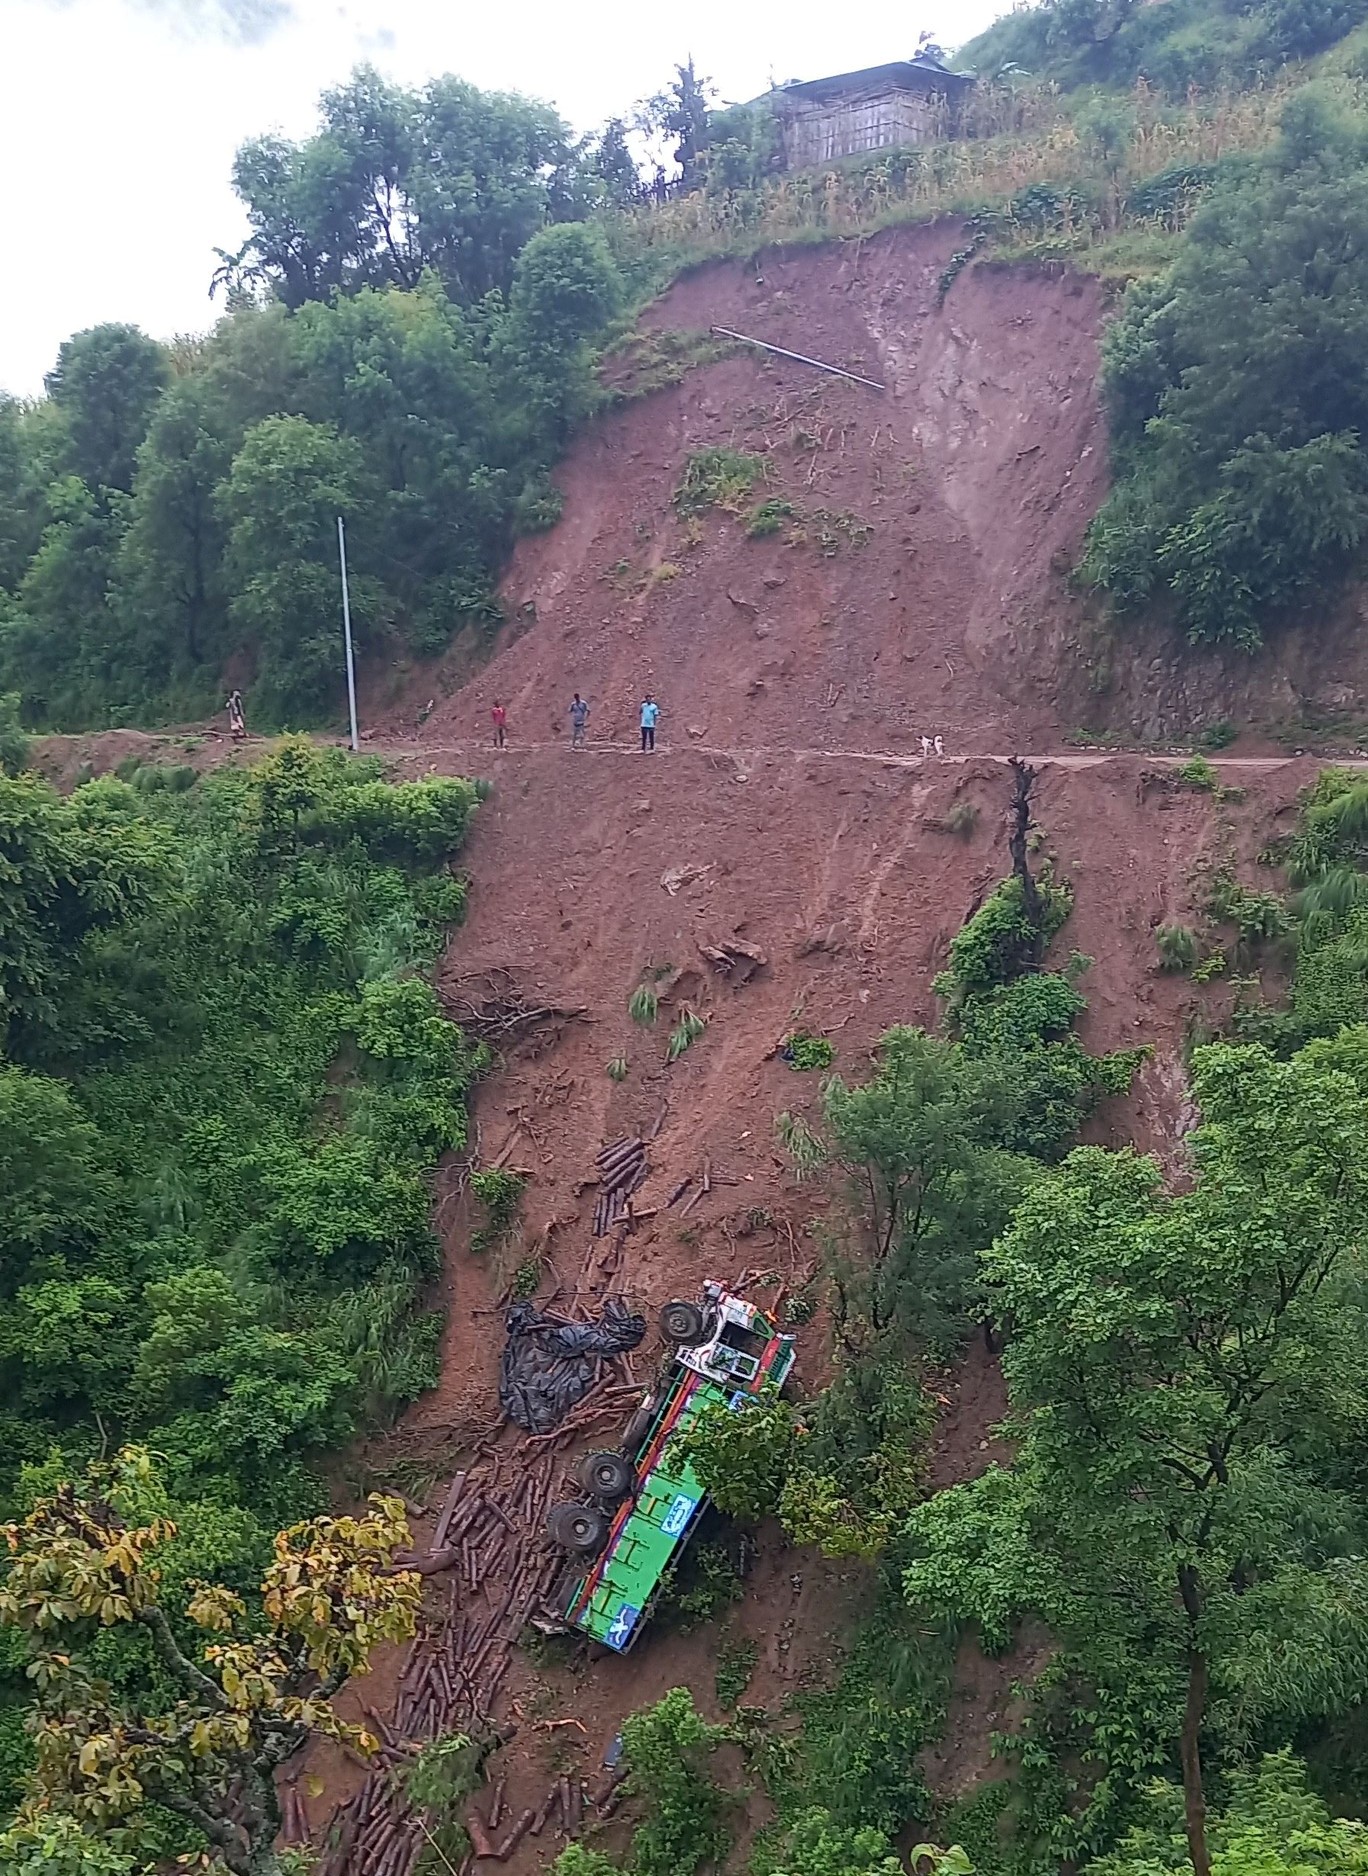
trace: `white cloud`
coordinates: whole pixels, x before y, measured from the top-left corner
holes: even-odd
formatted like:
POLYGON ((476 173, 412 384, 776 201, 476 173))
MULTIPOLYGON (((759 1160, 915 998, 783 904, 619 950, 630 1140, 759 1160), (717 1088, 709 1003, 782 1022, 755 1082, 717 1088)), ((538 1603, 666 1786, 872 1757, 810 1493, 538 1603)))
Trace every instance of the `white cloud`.
POLYGON ((451 70, 481 87, 520 91, 552 101, 578 129, 589 129, 663 85, 675 60, 692 55, 729 101, 757 95, 775 77, 811 77, 907 54, 924 25, 946 44, 962 43, 1001 9, 993 0, 934 0, 918 14, 881 0, 839 21, 809 0, 786 7, 738 7, 733 0, 697 0, 683 13, 630 0, 523 0, 515 7, 458 6, 445 0, 388 0, 381 14, 352 0, 0 0, 8 83, 0 126, 0 171, 27 184, 31 209, 8 237, 7 291, 0 316, 0 386, 21 394, 36 393, 63 337, 101 320, 130 320, 159 336, 204 328, 215 315, 206 295, 217 248, 236 248, 246 229, 228 180, 233 153, 244 139, 272 127, 301 137, 313 124, 317 95, 365 58, 406 84, 451 70))

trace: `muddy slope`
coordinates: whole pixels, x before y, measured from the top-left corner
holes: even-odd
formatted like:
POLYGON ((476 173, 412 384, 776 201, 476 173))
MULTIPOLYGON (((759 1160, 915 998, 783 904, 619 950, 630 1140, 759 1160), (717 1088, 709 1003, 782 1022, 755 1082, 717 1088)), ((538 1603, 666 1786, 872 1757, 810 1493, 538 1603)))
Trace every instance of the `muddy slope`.
POLYGON ((963 278, 942 308, 937 285, 961 235, 950 224, 767 257, 759 267, 711 266, 679 282, 648 313, 655 328, 734 327, 868 374, 886 387, 874 391, 751 351, 726 358, 598 420, 559 468, 565 515, 550 533, 520 543, 502 590, 512 623, 494 663, 459 695, 438 705, 425 736, 470 726, 499 694, 528 737, 558 728, 572 690, 590 696, 600 734, 628 733, 642 687, 658 691, 677 740, 688 725, 716 740, 908 747, 926 728, 978 750, 1053 732, 1056 714, 1035 644, 1040 622, 1070 608, 1062 580, 1105 484, 1105 446, 1095 387, 1102 302, 1097 285, 1073 274, 981 269, 963 278), (762 455, 767 473, 755 496, 786 499, 796 512, 778 535, 748 540, 741 518, 713 508, 690 528, 672 500, 690 455, 715 446, 762 455))
POLYGON ((929 730, 965 752, 1051 746, 1086 729, 1145 742, 1186 739, 1222 719, 1234 720, 1252 749, 1276 737, 1351 749, 1368 735, 1367 595, 1357 587, 1273 628, 1259 656, 1193 650, 1162 620, 1113 624, 1068 581, 1088 524, 1108 489, 1106 422, 1099 395, 1099 339, 1111 309, 1098 281, 1060 268, 989 263, 965 267, 942 296, 947 266, 966 238, 960 223, 946 222, 702 267, 679 281, 644 315, 644 329, 699 332, 720 324, 865 374, 884 388, 871 390, 750 349, 688 372, 680 384, 610 409, 581 435, 555 474, 566 500, 558 526, 519 545, 501 589, 509 620, 492 660, 473 677, 469 645, 434 670, 367 680, 373 696, 389 681, 397 695, 374 713, 383 731, 449 738, 482 726, 497 695, 527 740, 560 732, 572 691, 590 696, 599 735, 630 736, 643 689, 657 692, 677 741, 689 730, 719 741, 910 749, 929 730), (778 534, 748 539, 742 516, 714 509, 690 523, 673 501, 690 455, 718 446, 763 456, 766 476, 754 492, 795 509, 778 534))
MULTIPOLYGON (((838 1073, 863 1078, 876 1037, 892 1022, 936 1019, 931 982, 955 930, 1007 867, 1004 836, 1011 775, 1000 761, 895 768, 820 755, 736 759, 687 749, 672 757, 549 748, 490 758, 495 790, 478 814, 467 856, 473 880, 470 918, 442 962, 439 984, 452 1004, 514 984, 531 1007, 561 1010, 509 1042, 474 1103, 482 1153, 529 1173, 522 1239, 494 1257, 469 1252, 472 1217, 451 1167, 438 1194, 449 1317, 441 1386, 409 1417, 404 1446, 457 1452, 494 1414, 499 1293, 529 1251, 544 1259, 540 1300, 580 1311, 619 1289, 645 1310, 709 1277, 797 1288, 817 1263, 823 1230, 849 1228, 846 1197, 834 1182, 795 1183, 774 1138, 775 1115, 785 1110, 818 1119, 818 1078, 788 1069, 774 1048, 794 1021, 833 1037, 838 1073), (649 1216, 619 1244, 591 1238, 593 1152, 629 1129, 648 1135, 651 1176, 636 1202, 649 1216), (713 970, 699 950, 739 934, 768 961, 744 986, 713 970), (633 1025, 626 1001, 646 970, 668 968, 672 991, 655 1027, 633 1025), (669 1020, 684 999, 709 1019, 705 1033, 676 1064, 664 1061, 669 1020), (709 1163, 713 1188, 683 1216, 667 1195, 709 1163), (965 803, 973 825, 954 833, 948 817, 965 803), (619 1053, 630 1063, 622 1084, 604 1071, 619 1053)), ((1155 973, 1154 926, 1193 916, 1206 870, 1228 862, 1255 879, 1255 859, 1315 770, 1307 763, 1227 771, 1249 791, 1237 802, 1171 786, 1135 757, 1042 766, 1036 794, 1047 854, 1078 897, 1056 949, 1088 952, 1086 1038, 1095 1049, 1151 1043, 1155 1052, 1129 1097, 1096 1116, 1089 1133, 1113 1144, 1133 1137, 1173 1157, 1187 1123, 1181 1045, 1198 1007, 1223 993, 1155 973)), ((683 1683, 712 1711, 719 1628, 681 1635, 662 1624, 632 1656, 551 1666, 514 1647, 494 1711, 517 1732, 490 1770, 506 1780, 509 1811, 538 1810, 560 1776, 600 1782, 603 1755, 625 1715, 683 1683)), ((827 1672, 868 1588, 862 1571, 786 1550, 765 1531, 748 1593, 727 1630, 760 1649, 747 1700, 772 1707, 827 1672)), ((959 1664, 949 1730, 925 1761, 936 1788, 957 1795, 990 1769, 988 1735, 1001 1721, 1012 1673, 966 1649, 959 1664)), ((976 1349, 960 1375, 948 1377, 930 1474, 939 1486, 973 1474, 1002 1453, 991 1432, 1004 1404, 997 1368, 976 1349)), ((552 1822, 505 1865, 517 1876, 549 1865, 559 1844, 552 1822)), ((802 1379, 820 1385, 826 1360, 820 1321, 802 1335, 802 1379)), ((429 750, 400 760, 400 770, 471 767, 468 757, 429 750)), ((320 1826, 349 1774, 323 1756, 326 1790, 312 1810, 320 1826)), ((517 1435, 495 1444, 518 1481, 517 1435)), ((497 1602, 498 1580, 478 1592, 497 1602)))

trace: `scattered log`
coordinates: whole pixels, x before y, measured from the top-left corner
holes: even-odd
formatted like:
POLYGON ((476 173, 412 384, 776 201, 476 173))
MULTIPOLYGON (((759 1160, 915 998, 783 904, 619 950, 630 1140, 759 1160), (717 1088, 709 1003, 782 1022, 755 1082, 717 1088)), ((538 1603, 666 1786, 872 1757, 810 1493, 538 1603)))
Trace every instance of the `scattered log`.
POLYGON ((491 1831, 496 1830, 501 1822, 504 1809, 507 1784, 507 1776, 499 1779, 492 1796, 489 1817, 489 1827, 491 1831))
POLYGON ((545 1827, 556 1804, 559 1794, 558 1787, 553 1786, 541 1805, 533 1815, 529 1827, 530 1834, 539 1835, 545 1827))
POLYGON ((670 1193, 665 1202, 665 1209, 671 1209, 693 1182, 693 1175, 689 1174, 679 1181, 670 1193))
POLYGON ((530 1809, 522 1812, 493 1854, 499 1860, 506 1860, 513 1852, 532 1826, 534 1814, 530 1809))
POLYGON ((468 1474, 465 1470, 455 1475, 448 1490, 430 1546, 430 1551, 434 1553, 442 1549, 446 1542, 448 1529, 459 1499, 467 1481, 468 1474))

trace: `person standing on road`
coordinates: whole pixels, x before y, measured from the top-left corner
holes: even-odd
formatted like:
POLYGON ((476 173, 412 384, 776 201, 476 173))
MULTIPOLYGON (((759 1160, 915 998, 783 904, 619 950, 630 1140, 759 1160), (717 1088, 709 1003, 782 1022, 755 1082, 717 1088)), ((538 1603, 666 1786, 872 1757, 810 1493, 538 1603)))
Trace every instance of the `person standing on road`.
POLYGON ((491 719, 493 727, 495 746, 499 748, 505 747, 507 710, 497 698, 493 704, 491 711, 491 719))
POLYGON ((588 703, 576 691, 570 707, 570 714, 572 730, 572 748, 584 747, 586 727, 590 712, 588 703))
POLYGON ((245 737, 245 716, 242 695, 239 689, 235 687, 230 693, 226 703, 230 733, 234 741, 242 741, 245 737))
POLYGON ((656 728, 660 712, 652 694, 647 692, 641 707, 640 717, 641 733, 641 748, 643 752, 654 752, 656 728))

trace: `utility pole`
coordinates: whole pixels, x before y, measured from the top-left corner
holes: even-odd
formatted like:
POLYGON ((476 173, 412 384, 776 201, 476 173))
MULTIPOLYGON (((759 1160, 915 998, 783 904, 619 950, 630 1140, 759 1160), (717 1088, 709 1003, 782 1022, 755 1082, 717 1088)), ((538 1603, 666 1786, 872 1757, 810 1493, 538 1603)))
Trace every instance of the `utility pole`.
POLYGON ((352 641, 344 525, 343 518, 338 515, 337 525, 341 579, 346 669, 350 727, 350 745, 353 752, 357 752, 359 747, 355 689, 353 646, 352 641))

